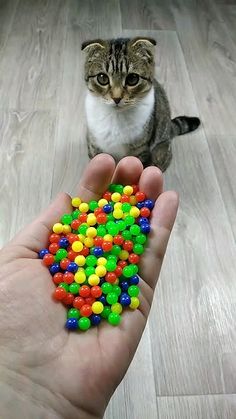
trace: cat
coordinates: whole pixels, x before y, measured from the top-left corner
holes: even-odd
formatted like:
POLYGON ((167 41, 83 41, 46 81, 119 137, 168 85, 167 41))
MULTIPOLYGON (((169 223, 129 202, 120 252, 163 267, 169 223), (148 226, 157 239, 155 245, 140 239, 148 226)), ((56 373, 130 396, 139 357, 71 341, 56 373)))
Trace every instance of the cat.
POLYGON ((170 107, 167 97, 163 88, 154 77, 154 49, 156 42, 153 38, 137 37, 133 39, 127 38, 85 41, 81 48, 86 54, 84 71, 85 81, 88 87, 85 102, 85 106, 87 122, 87 137, 88 153, 90 158, 102 152, 110 153, 117 162, 123 157, 129 155, 138 157, 145 167, 149 165, 154 165, 165 171, 171 162, 172 156, 171 142, 175 136, 185 134, 198 128, 200 121, 197 117, 181 116, 171 119, 170 107))

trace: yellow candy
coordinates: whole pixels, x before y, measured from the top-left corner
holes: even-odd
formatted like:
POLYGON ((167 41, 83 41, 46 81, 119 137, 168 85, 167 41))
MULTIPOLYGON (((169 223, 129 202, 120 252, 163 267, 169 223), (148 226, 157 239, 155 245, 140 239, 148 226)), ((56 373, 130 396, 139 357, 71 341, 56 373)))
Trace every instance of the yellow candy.
POLYGON ((133 195, 131 195, 130 198, 130 204, 132 205, 136 205, 137 201, 135 196, 133 195))
POLYGON ((83 248, 83 244, 79 241, 76 241, 72 243, 72 250, 76 252, 81 252, 83 248))
POLYGON ((98 285, 100 281, 100 279, 98 275, 94 274, 93 274, 88 277, 88 281, 89 285, 94 286, 98 285))
POLYGON ((107 259, 103 257, 99 257, 97 260, 97 265, 100 266, 105 266, 107 262, 107 259))
POLYGON ((139 217, 140 214, 140 210, 135 206, 131 208, 129 214, 135 218, 139 217))
POLYGON ((114 209, 121 209, 122 207, 122 203, 120 202, 116 202, 114 205, 114 209))
POLYGON ((103 241, 113 242, 113 236, 109 234, 105 234, 107 235, 104 235, 103 239, 105 240, 103 241))
POLYGON ((114 202, 119 202, 121 198, 121 194, 117 193, 119 192, 114 192, 111 196, 111 200, 114 202))
POLYGON ((123 211, 120 209, 116 209, 113 211, 113 215, 115 219, 121 219, 123 216, 123 211))
POLYGON ((128 185, 124 187, 123 192, 124 194, 129 196, 132 195, 133 191, 133 187, 128 185))
POLYGON ((129 252, 125 250, 121 250, 121 251, 118 256, 120 256, 118 257, 122 260, 127 260, 129 256, 129 252))
POLYGON ((131 309, 137 309, 139 306, 140 302, 138 298, 136 297, 131 297, 131 302, 129 306, 131 309))
POLYGON ((94 241, 92 237, 86 237, 84 240, 84 245, 89 248, 90 248, 94 245, 94 241))
POLYGON ((90 226, 94 226, 96 223, 97 222, 96 217, 95 215, 91 213, 92 214, 88 214, 87 220, 87 224, 90 226))
POLYGON ((108 201, 106 199, 103 198, 98 201, 98 205, 101 209, 104 205, 108 204, 108 201))
POLYGON ((81 203, 79 206, 79 210, 83 213, 87 213, 89 209, 89 205, 86 203, 81 203))
POLYGON ((72 200, 72 206, 76 208, 78 208, 79 207, 81 203, 81 199, 78 197, 74 197, 72 200))
POLYGON ((87 237, 94 238, 97 234, 97 229, 93 227, 89 227, 86 232, 87 237))
POLYGON ((78 237, 81 242, 84 243, 85 236, 82 234, 78 234, 78 237))
POLYGON ((99 277, 104 277, 106 275, 107 271, 104 265, 100 265, 98 266, 97 266, 95 270, 95 274, 99 277))
POLYGON ((122 313, 122 305, 119 303, 114 303, 116 304, 112 304, 111 307, 111 311, 114 313, 118 314, 122 313))
POLYGON ((61 234, 63 231, 63 225, 61 223, 57 223, 53 225, 53 232, 57 234, 61 234))
POLYGON ((67 234, 71 232, 71 228, 70 225, 63 225, 63 234, 67 234))
POLYGON ((104 307, 102 303, 98 301, 96 303, 95 301, 92 305, 92 309, 93 313, 98 314, 99 314, 103 311, 104 307))
POLYGON ((75 273, 74 277, 74 281, 79 284, 81 284, 85 282, 86 280, 86 275, 84 271, 85 270, 79 270, 75 273))
POLYGON ((77 257, 76 255, 74 262, 79 266, 84 266, 86 262, 86 260, 84 256, 82 255, 78 255, 77 257))

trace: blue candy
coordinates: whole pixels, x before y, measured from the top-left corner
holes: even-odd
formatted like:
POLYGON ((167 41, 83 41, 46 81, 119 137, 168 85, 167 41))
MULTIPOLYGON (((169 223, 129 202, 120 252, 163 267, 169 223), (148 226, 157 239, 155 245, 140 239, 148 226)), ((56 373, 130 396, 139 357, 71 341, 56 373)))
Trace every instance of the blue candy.
POLYGON ((97 314, 92 314, 90 317, 91 323, 94 325, 98 325, 101 321, 101 316, 97 314))
POLYGON ((67 271, 74 273, 77 272, 78 268, 78 265, 74 262, 70 262, 68 266, 67 267, 67 271))
POLYGON ((43 259, 44 256, 49 253, 49 250, 47 249, 44 249, 40 250, 38 254, 39 254, 39 258, 43 259))
POLYGON ((52 275, 53 275, 59 272, 60 270, 60 264, 58 263, 54 263, 50 266, 49 270, 51 274, 52 275))
POLYGON ((76 330, 78 327, 78 320, 75 318, 68 318, 65 325, 67 329, 72 330, 76 330))

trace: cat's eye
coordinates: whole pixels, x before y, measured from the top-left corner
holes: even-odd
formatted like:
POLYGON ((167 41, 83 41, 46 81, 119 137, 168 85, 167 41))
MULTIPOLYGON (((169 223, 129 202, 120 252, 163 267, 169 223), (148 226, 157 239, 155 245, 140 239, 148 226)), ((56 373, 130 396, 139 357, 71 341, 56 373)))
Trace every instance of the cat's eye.
POLYGON ((101 73, 97 75, 97 80, 100 85, 104 86, 108 84, 109 84, 109 79, 107 75, 103 73, 101 73))
POLYGON ((129 86, 134 86, 138 84, 139 80, 139 75, 135 73, 130 73, 126 78, 126 84, 129 86))

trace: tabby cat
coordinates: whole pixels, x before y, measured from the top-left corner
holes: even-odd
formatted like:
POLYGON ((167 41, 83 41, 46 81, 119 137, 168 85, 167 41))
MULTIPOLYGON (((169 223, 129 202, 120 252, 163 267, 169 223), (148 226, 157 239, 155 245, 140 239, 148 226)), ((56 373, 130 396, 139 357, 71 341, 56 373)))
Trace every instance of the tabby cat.
POLYGON ((171 144, 173 137, 187 133, 196 129, 201 121, 196 117, 180 116, 171 120, 170 108, 167 97, 163 88, 154 77, 154 48, 156 41, 150 38, 140 38, 128 39, 96 40, 84 42, 81 49, 86 52, 85 67, 85 79, 88 89, 85 103, 87 122, 87 133, 88 153, 90 158, 101 152, 110 153, 118 162, 123 156, 132 155, 138 157, 142 162, 144 166, 156 165, 164 172, 169 165, 172 157, 171 144))

